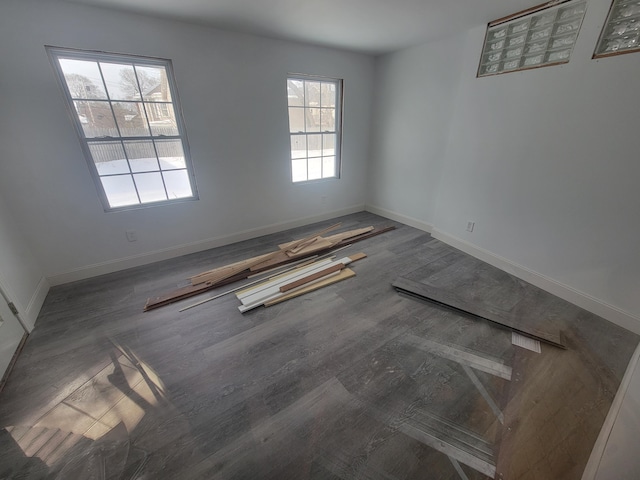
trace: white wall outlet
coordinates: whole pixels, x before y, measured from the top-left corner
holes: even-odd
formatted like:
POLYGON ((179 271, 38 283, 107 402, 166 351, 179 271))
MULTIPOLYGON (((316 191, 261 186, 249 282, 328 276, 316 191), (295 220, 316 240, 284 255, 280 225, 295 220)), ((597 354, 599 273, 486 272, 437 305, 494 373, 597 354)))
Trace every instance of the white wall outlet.
POLYGON ((466 231, 469 232, 473 232, 475 226, 475 222, 468 221, 467 224, 466 231))
POLYGON ((135 242, 138 240, 136 231, 131 230, 127 230, 126 233, 126 237, 129 242, 135 242))

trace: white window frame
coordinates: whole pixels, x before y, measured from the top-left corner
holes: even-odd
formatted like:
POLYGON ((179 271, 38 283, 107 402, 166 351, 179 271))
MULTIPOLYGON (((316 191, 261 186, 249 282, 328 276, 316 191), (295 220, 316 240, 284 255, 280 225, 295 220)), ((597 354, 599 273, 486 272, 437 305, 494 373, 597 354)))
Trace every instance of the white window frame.
POLYGON ((322 121, 319 130, 308 130, 307 123, 309 116, 306 110, 315 109, 322 110, 321 105, 309 106, 306 101, 303 106, 291 105, 289 94, 287 103, 289 123, 289 130, 291 181, 296 184, 323 181, 334 179, 339 179, 341 175, 342 131, 343 101, 343 80, 315 75, 297 74, 287 74, 287 93, 290 81, 310 82, 325 84, 331 84, 335 86, 335 118, 334 129, 322 131, 322 121), (294 131, 291 113, 292 109, 299 109, 304 111, 303 116, 305 125, 304 130, 294 131), (311 156, 309 148, 309 138, 313 135, 322 135, 323 143, 320 154, 311 156), (296 137, 305 137, 306 156, 302 157, 294 154, 293 142, 296 137), (309 178, 309 159, 321 162, 321 176, 317 178, 309 178), (334 155, 325 156, 323 151, 325 135, 334 135, 334 155), (306 161, 306 179, 296 179, 294 162, 306 161), (335 156, 332 174, 325 175, 324 160, 335 156))
POLYGON ((198 200, 198 195, 192 162, 171 60, 151 57, 74 49, 50 46, 45 46, 63 94, 86 160, 105 212, 126 210, 198 200), (104 83, 105 79, 102 68, 98 66, 106 97, 98 99, 92 98, 81 99, 73 96, 69 90, 59 59, 122 64, 131 64, 136 72, 136 87, 141 90, 136 67, 159 67, 165 69, 170 96, 170 100, 160 101, 142 99, 138 102, 146 112, 150 107, 173 108, 178 134, 165 135, 154 132, 149 119, 149 114, 145 113, 144 124, 148 130, 148 135, 126 136, 122 134, 114 113, 114 103, 126 103, 122 100, 110 98, 108 89, 104 83), (107 105, 114 116, 114 124, 118 136, 87 137, 82 125, 87 121, 76 110, 75 103, 80 101, 99 101, 107 105), (129 171, 115 174, 100 174, 93 157, 90 146, 96 147, 101 144, 122 147, 129 171), (130 177, 138 202, 114 206, 110 202, 101 179, 111 176, 130 177), (157 169, 140 172, 131 168, 131 162, 125 148, 125 142, 145 142, 151 146, 157 161, 157 169), (145 200, 140 192, 144 190, 136 184, 136 178, 143 173, 159 173, 166 198, 158 200, 145 200), (165 173, 186 171, 192 195, 172 199, 165 178, 165 173), (181 143, 184 160, 184 165, 173 168, 161 165, 158 145, 162 142, 171 143, 177 146, 177 142, 181 143))

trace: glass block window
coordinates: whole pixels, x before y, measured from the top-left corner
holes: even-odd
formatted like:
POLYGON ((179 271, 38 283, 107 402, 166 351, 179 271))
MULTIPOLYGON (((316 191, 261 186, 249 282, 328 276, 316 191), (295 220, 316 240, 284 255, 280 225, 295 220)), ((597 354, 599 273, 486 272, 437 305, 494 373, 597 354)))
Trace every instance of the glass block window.
POLYGON ((640 51, 640 0, 614 0, 594 54, 594 58, 602 57, 640 51))
POLYGON ((292 182, 300 182, 339 177, 340 165, 342 80, 317 77, 299 76, 289 76, 287 81, 292 182))
POLYGON ((124 55, 46 47, 62 89, 91 172, 106 211, 197 198, 193 171, 170 60, 124 55))
POLYGON ((478 73, 478 77, 498 74, 545 66, 568 63, 586 11, 586 0, 571 0, 563 2, 554 1, 490 23, 488 27, 478 73))

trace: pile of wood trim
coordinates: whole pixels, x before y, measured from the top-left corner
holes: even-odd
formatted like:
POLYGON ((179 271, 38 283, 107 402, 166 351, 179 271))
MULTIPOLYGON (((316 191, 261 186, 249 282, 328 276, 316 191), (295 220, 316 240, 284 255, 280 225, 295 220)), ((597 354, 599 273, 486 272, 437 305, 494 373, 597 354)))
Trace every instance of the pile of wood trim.
POLYGON ((245 279, 253 275, 269 271, 275 268, 291 264, 301 260, 315 258, 357 242, 394 230, 393 226, 381 228, 368 227, 344 232, 324 237, 323 235, 339 227, 339 223, 302 239, 280 245, 276 251, 203 272, 190 278, 191 284, 160 296, 149 298, 144 307, 144 311, 148 311, 177 302, 228 284, 245 279))
POLYGON ((314 262, 309 265, 297 268, 290 272, 277 276, 259 284, 238 292, 235 296, 243 303, 239 308, 240 312, 244 313, 260 306, 270 306, 319 288, 355 276, 355 271, 345 268, 349 264, 367 257, 363 252, 337 260, 327 259, 314 262))

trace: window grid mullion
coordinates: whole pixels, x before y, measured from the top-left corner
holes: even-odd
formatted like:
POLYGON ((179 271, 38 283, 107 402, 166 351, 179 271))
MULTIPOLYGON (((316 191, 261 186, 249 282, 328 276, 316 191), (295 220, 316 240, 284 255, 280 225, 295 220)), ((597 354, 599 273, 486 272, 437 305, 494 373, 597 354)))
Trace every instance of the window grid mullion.
MULTIPOLYGON (((101 76, 101 79, 105 88, 105 94, 107 98, 112 115, 113 120, 119 137, 119 141, 122 147, 126 162, 129 169, 129 174, 133 184, 138 202, 138 204, 142 204, 140 193, 134 177, 132 168, 130 160, 126 150, 124 142, 122 139, 122 134, 113 106, 113 102, 109 93, 109 89, 107 88, 107 84, 99 61, 97 61, 98 70, 101 76)), ((102 177, 98 171, 98 175, 101 179, 102 177)))

